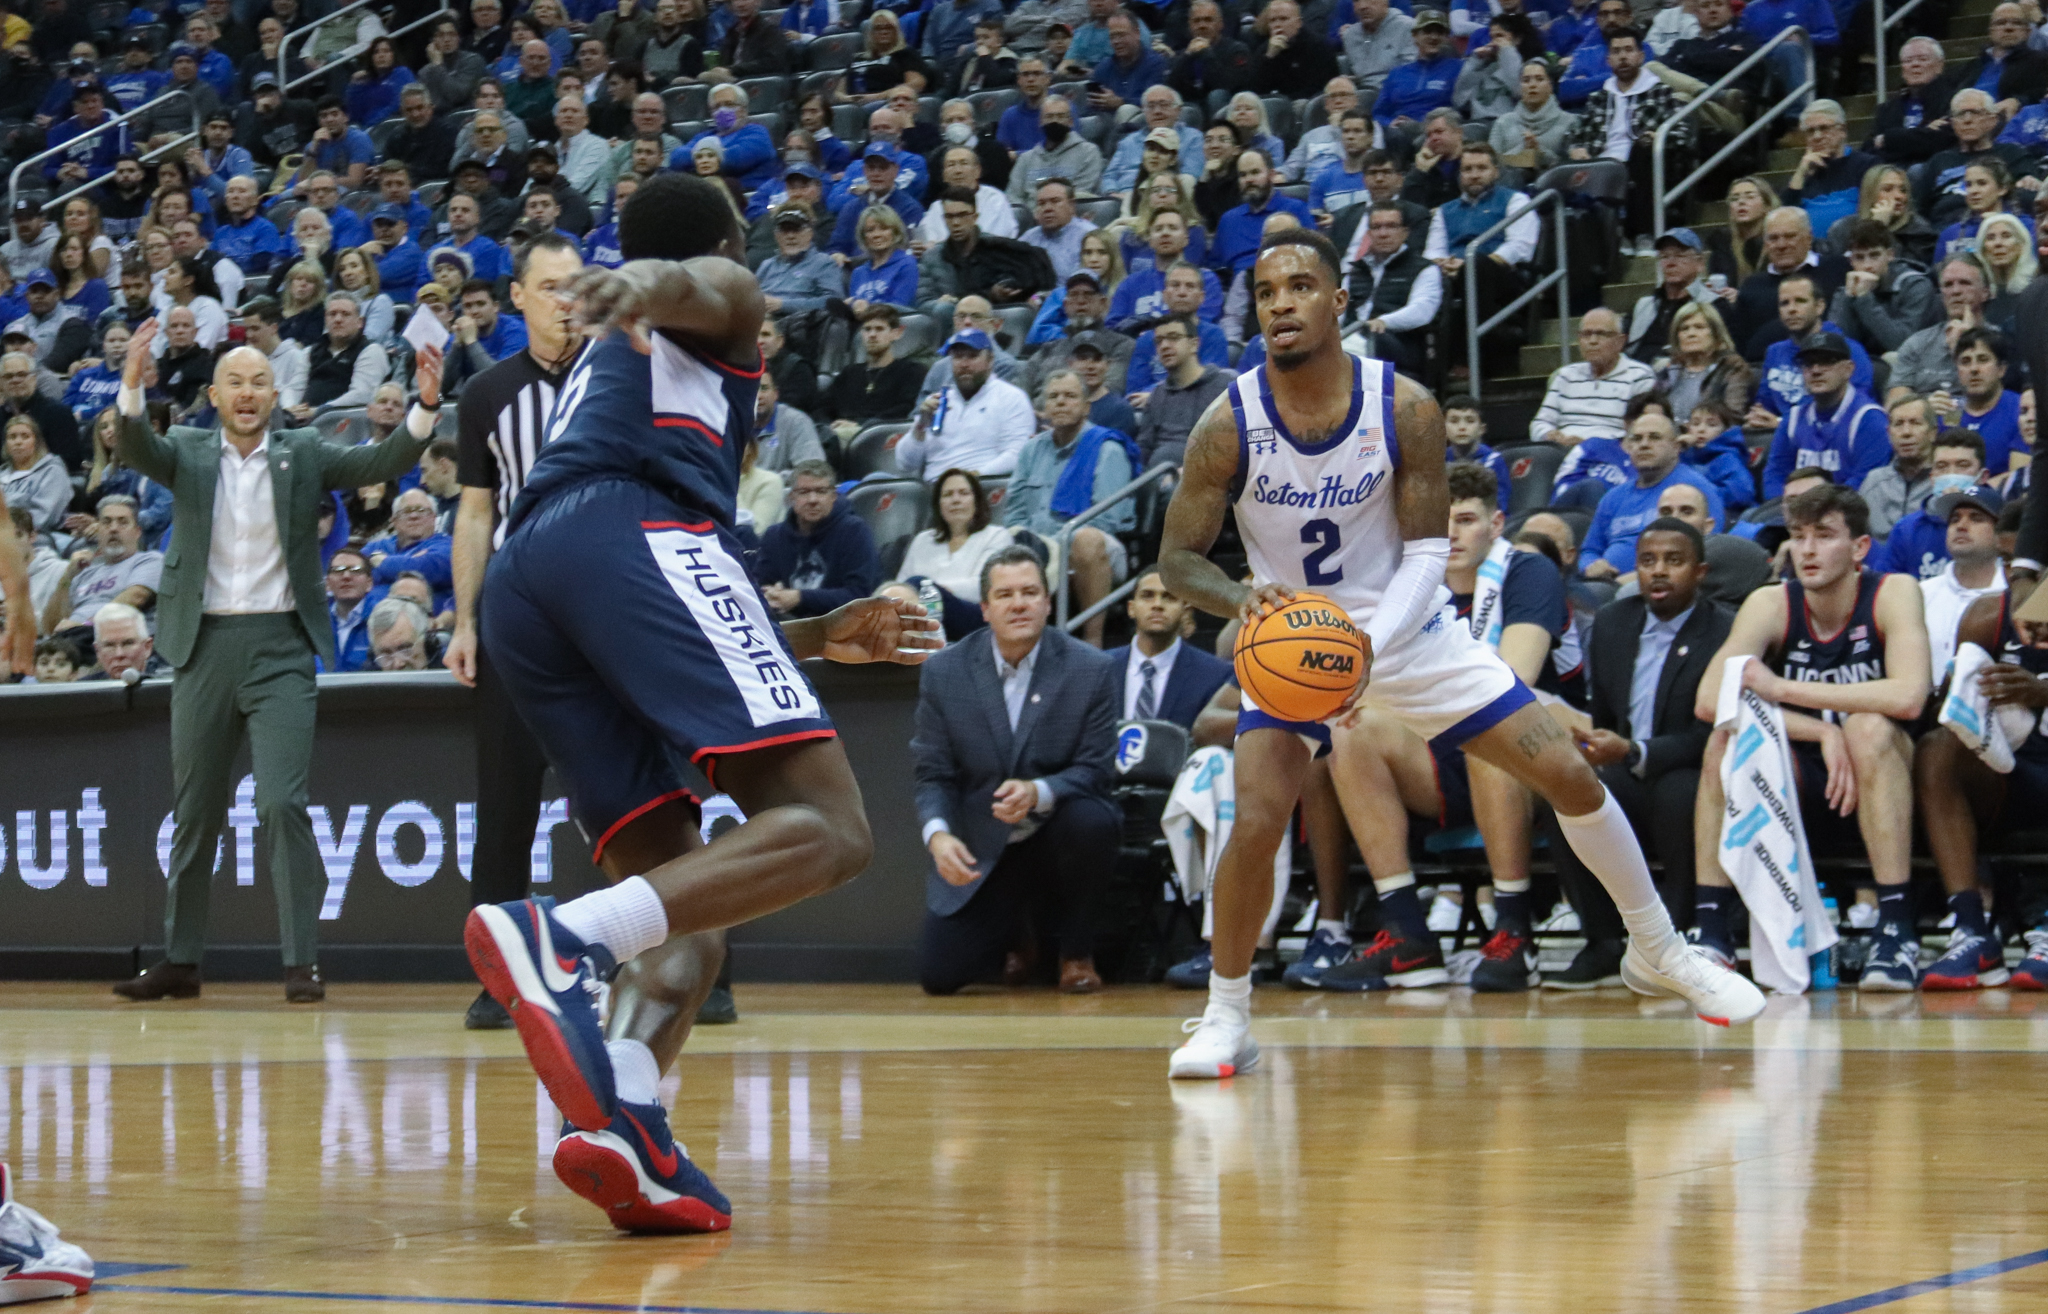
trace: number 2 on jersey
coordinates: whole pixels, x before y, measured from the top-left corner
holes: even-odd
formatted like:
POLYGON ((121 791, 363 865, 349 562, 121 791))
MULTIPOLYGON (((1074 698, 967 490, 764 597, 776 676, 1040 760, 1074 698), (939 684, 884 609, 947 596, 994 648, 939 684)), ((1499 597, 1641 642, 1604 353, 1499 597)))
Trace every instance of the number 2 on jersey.
POLYGON ((1344 573, 1341 565, 1325 569, 1330 558, 1341 550, 1340 526, 1329 519, 1319 518, 1301 525, 1300 540, 1306 545, 1318 545, 1302 558, 1305 584, 1316 586, 1332 585, 1341 582, 1344 573))

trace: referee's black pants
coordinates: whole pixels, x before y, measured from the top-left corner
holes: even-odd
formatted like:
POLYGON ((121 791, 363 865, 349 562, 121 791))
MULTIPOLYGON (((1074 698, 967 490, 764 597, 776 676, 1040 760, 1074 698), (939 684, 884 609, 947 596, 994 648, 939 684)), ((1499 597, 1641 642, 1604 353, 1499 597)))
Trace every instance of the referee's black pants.
POLYGON ((513 703, 484 646, 478 645, 476 663, 477 831, 472 860, 472 901, 475 906, 523 899, 530 893, 532 848, 539 817, 546 757, 513 703))

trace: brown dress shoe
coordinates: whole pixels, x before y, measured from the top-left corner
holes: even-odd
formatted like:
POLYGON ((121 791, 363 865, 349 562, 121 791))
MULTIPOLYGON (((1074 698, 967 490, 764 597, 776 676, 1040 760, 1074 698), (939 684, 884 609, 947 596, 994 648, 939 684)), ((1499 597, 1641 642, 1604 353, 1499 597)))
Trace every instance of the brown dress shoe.
POLYGON ((196 965, 177 964, 166 961, 156 964, 132 979, 116 984, 112 989, 117 996, 131 1001, 144 1002, 165 999, 188 999, 200 997, 202 984, 200 968, 196 965))
POLYGON ((1091 994, 1103 989, 1103 983, 1093 963, 1092 958, 1062 959, 1059 986, 1060 992, 1068 994, 1091 994))
POLYGON ((295 967, 287 967, 284 974, 286 1002, 291 1003, 318 1003, 324 1001, 326 994, 325 984, 320 977, 317 965, 295 967))

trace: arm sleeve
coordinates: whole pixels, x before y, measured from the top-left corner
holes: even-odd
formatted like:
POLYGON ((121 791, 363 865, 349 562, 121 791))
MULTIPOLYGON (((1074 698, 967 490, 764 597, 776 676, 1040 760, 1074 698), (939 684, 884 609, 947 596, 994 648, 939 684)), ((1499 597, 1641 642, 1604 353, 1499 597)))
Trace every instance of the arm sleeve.
MULTIPOLYGON (((1541 229, 1541 220, 1537 211, 1531 208, 1514 220, 1505 231, 1501 245, 1495 250, 1513 265, 1520 266, 1530 261, 1535 256, 1541 229)), ((1518 206, 1526 202, 1526 197, 1519 197, 1512 205, 1518 206)))
POLYGON ((1448 246, 1447 231, 1441 208, 1432 214, 1425 243, 1424 254, 1425 258, 1431 261, 1448 258, 1448 246))
POLYGON ((1442 582, 1449 551, 1448 537, 1403 541, 1403 557, 1365 629, 1375 657, 1388 651, 1417 629, 1431 616, 1437 590, 1442 582))

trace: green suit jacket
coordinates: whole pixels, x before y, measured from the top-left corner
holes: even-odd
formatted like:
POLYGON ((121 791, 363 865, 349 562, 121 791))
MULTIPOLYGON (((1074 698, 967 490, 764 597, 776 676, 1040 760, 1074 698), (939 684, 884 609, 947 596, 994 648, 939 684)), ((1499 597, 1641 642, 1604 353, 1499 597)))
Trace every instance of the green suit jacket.
MULTIPOLYGON (((416 464, 430 439, 414 439, 403 423, 381 442, 350 447, 327 441, 313 428, 270 432, 267 448, 279 534, 298 617, 311 644, 331 669, 335 659, 318 538, 318 516, 330 490, 355 488, 392 481, 416 464)), ((223 441, 222 431, 175 426, 159 438, 144 418, 122 419, 116 442, 123 462, 171 490, 175 501, 172 539, 164 558, 157 604, 157 650, 175 669, 190 660, 199 631, 213 530, 213 514, 223 441)))

